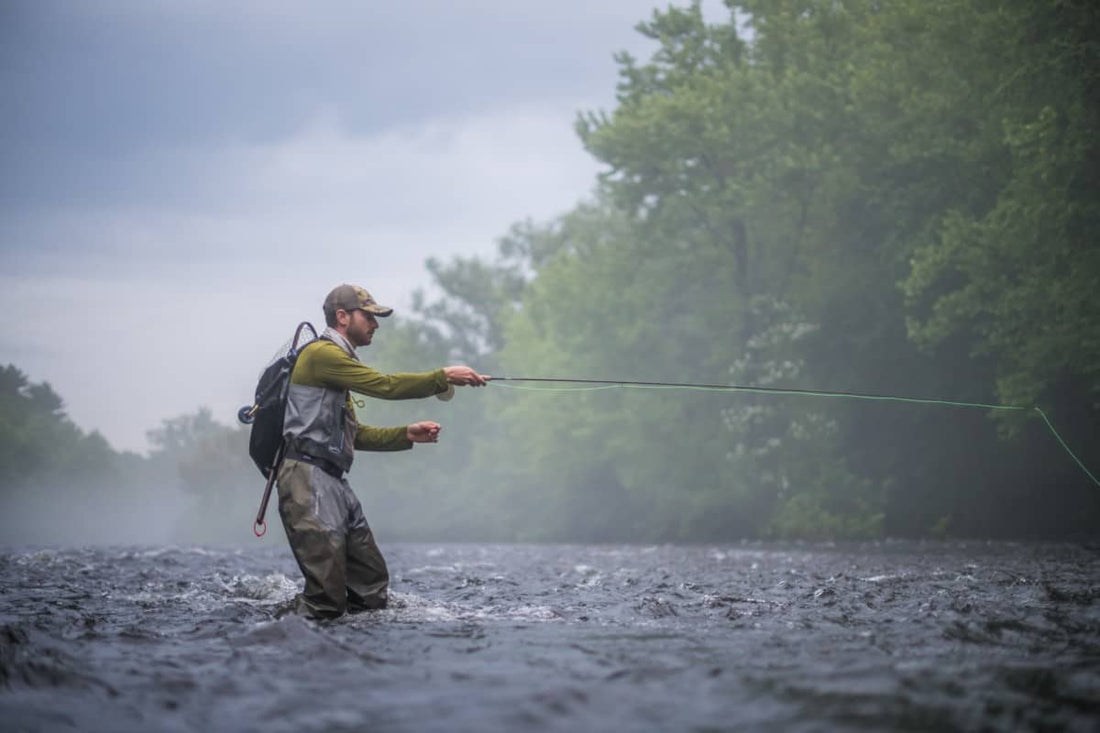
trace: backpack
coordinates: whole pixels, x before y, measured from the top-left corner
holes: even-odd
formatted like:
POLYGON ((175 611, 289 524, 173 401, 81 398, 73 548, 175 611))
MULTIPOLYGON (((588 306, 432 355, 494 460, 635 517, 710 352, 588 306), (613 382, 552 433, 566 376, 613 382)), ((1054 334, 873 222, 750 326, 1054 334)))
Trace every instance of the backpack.
POLYGON ((298 356, 304 346, 318 339, 316 331, 309 322, 302 322, 298 326, 292 339, 278 353, 268 367, 262 372, 257 385, 253 404, 244 406, 238 412, 238 419, 245 424, 252 424, 249 443, 249 454, 264 477, 269 479, 280 461, 282 452, 284 420, 291 375, 298 356))

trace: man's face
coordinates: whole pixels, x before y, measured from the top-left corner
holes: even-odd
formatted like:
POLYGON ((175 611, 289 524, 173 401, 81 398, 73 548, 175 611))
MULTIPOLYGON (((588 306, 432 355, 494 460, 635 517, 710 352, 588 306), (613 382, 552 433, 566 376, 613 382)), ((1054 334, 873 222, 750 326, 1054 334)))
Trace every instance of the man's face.
POLYGON ((346 336, 349 342, 356 348, 369 345, 372 339, 373 334, 377 329, 379 325, 375 316, 359 309, 356 309, 350 312, 346 336))

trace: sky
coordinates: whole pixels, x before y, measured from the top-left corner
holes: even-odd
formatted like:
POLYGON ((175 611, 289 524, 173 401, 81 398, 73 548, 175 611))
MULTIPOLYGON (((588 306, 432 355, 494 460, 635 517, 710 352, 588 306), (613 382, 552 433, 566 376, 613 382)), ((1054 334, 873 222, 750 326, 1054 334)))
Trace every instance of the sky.
POLYGON ((100 431, 116 449, 145 451, 146 433, 165 419, 209 407, 218 421, 231 424, 239 406, 250 401, 259 371, 302 319, 320 323, 324 294, 341 282, 361 283, 383 304, 406 310, 416 289, 430 287, 426 258, 493 254, 496 240, 517 220, 549 221, 591 194, 600 166, 583 149, 572 128, 577 112, 615 107, 616 51, 647 59, 655 45, 633 28, 661 4, 638 0, 323 2, 210 2, 9 0, 0 5, 0 172, 0 365, 14 364, 34 382, 49 381, 79 428, 100 431))

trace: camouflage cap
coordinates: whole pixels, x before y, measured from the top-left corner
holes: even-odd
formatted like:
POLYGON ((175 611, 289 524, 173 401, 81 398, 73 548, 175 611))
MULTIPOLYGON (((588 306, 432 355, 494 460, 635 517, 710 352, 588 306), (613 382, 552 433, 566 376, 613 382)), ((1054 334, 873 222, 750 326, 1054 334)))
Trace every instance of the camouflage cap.
POLYGON ((386 317, 392 314, 393 309, 379 305, 369 293, 364 288, 347 284, 343 284, 335 288, 329 293, 324 302, 323 309, 326 318, 334 318, 335 312, 341 309, 349 312, 358 309, 382 317, 386 317))

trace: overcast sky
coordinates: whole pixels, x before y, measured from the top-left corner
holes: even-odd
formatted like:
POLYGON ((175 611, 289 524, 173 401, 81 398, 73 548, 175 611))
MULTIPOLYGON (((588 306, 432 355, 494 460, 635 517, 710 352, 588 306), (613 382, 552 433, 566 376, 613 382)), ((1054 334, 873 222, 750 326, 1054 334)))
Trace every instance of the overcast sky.
POLYGON ((34 381, 49 381, 65 400, 70 416, 84 430, 99 429, 117 449, 145 450, 145 432, 165 419, 209 406, 221 422, 232 423, 236 408, 249 400, 258 371, 299 320, 321 321, 320 304, 330 287, 345 281, 365 285, 382 303, 406 308, 415 289, 430 284, 422 263, 429 257, 494 252, 494 241, 519 219, 548 220, 590 194, 599 166, 584 152, 571 127, 577 111, 613 107, 617 70, 612 53, 623 49, 646 59, 654 46, 633 29, 658 4, 644 0, 321 2, 6 1, 0 4, 0 172, 0 365, 14 363, 34 381))

